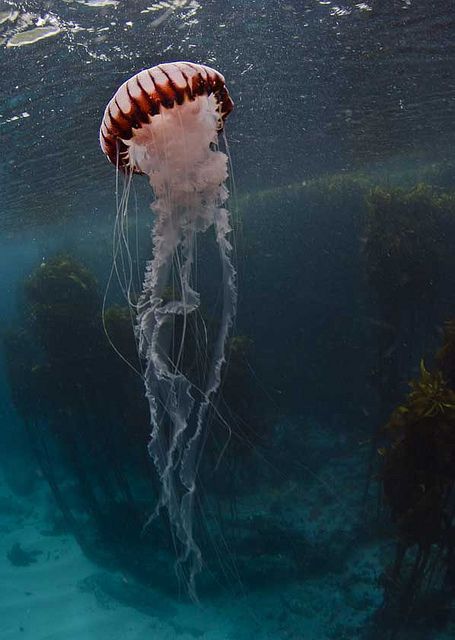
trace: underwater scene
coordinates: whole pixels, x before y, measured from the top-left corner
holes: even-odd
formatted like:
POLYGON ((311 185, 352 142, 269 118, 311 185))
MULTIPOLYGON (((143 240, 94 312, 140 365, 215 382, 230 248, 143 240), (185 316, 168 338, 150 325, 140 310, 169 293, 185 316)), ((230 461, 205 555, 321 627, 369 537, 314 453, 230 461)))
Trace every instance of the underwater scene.
POLYGON ((0 640, 450 640, 455 630, 455 4, 447 0, 0 0, 0 640))

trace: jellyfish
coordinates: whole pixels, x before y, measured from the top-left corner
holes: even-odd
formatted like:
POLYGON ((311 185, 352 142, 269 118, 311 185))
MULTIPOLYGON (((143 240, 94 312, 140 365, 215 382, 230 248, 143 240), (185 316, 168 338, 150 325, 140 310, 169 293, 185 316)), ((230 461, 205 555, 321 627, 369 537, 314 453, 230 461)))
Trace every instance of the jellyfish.
POLYGON ((183 576, 190 594, 195 595, 195 577, 202 567, 202 555, 195 536, 194 519, 198 469, 210 425, 210 410, 220 386, 228 336, 235 317, 237 297, 230 215, 226 207, 229 158, 219 147, 219 139, 233 104, 222 75, 208 66, 186 62, 162 64, 140 72, 122 84, 106 107, 100 130, 100 146, 109 160, 124 176, 123 195, 117 197, 117 232, 120 244, 129 242, 123 221, 126 217, 132 176, 137 173, 146 175, 155 194, 151 207, 155 215, 152 231, 152 256, 146 265, 141 292, 135 307, 135 330, 140 358, 144 364, 143 374, 146 396, 150 407, 151 433, 148 450, 160 478, 160 492, 153 518, 163 509, 167 512, 172 535, 178 549, 175 567, 179 576, 183 576), (212 233, 220 262, 218 291, 221 301, 216 330, 207 347, 207 331, 201 312, 201 298, 195 277, 198 235, 212 233), (203 373, 193 377, 191 366, 184 367, 184 355, 190 341, 195 340, 195 325, 200 326, 206 342, 203 373))

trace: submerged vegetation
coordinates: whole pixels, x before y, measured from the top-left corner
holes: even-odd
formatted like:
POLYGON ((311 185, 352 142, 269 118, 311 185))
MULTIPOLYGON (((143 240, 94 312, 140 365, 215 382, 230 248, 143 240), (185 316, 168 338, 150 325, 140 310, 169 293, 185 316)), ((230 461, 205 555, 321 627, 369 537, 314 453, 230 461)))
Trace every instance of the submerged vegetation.
POLYGON ((377 369, 374 380, 386 412, 400 392, 400 383, 408 374, 417 353, 424 353, 434 339, 434 329, 439 312, 439 297, 446 270, 451 267, 451 231, 455 230, 455 197, 424 184, 417 184, 412 190, 375 188, 369 193, 364 244, 364 257, 368 282, 374 295, 381 324, 377 369))
POLYGON ((421 360, 419 377, 409 383, 411 390, 405 401, 394 410, 385 428, 388 444, 380 450, 383 460, 381 476, 384 496, 397 532, 397 544, 394 564, 387 573, 385 583, 385 611, 399 626, 408 617, 416 615, 415 608, 422 605, 422 597, 438 591, 441 595, 438 605, 439 615, 454 595, 455 577, 455 391, 450 373, 455 365, 455 336, 452 320, 447 324, 443 345, 436 357, 434 369, 429 370, 421 360))
MULTIPOLYGON (((147 414, 134 374, 124 366, 107 341, 101 320, 101 300, 96 281, 91 272, 68 255, 59 255, 38 267, 24 283, 23 324, 21 328, 9 332, 4 341, 13 400, 23 420, 38 462, 69 527, 85 551, 93 555, 97 549, 94 540, 100 534, 116 547, 124 534, 111 523, 124 518, 127 510, 132 532, 139 531, 144 518, 145 509, 132 496, 133 469, 144 467, 146 457, 143 451, 148 429, 147 414), (84 524, 88 515, 91 519, 92 528, 84 524)), ((116 307, 106 313, 105 324, 122 346, 134 344, 130 320, 116 307)))

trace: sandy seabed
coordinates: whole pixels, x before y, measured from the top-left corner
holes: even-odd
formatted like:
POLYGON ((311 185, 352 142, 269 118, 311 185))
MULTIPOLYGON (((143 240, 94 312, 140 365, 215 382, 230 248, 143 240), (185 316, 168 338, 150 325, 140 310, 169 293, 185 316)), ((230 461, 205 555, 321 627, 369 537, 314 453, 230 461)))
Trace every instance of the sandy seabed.
MULTIPOLYGON (((302 485, 291 484, 289 489, 267 497, 262 493, 241 501, 240 514, 244 520, 259 518, 282 526, 282 530, 305 540, 301 572, 275 584, 270 568, 280 564, 282 558, 273 551, 247 559, 245 564, 264 574, 264 585, 244 589, 244 596, 230 596, 227 590, 196 604, 166 595, 158 585, 147 588, 118 571, 110 571, 87 559, 71 534, 55 524, 62 519, 44 480, 38 477, 34 490, 25 497, 16 495, 0 474, 0 640, 175 640, 356 640, 365 639, 365 631, 382 601, 381 573, 392 557, 393 541, 359 527, 359 488, 364 472, 351 442, 335 442, 319 427, 308 447, 319 453, 318 480, 310 474, 302 485), (279 500, 279 516, 271 508, 279 500)), ((430 640, 444 640, 450 636, 437 632, 430 640)))

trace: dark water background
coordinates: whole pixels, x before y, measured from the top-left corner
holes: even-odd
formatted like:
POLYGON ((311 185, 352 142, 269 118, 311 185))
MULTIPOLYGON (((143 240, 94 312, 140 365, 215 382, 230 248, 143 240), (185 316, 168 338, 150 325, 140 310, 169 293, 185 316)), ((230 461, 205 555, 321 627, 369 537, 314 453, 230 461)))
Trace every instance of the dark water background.
MULTIPOLYGON (((217 468, 218 440, 208 451, 206 468, 208 525, 199 531, 206 544, 209 569, 201 579, 202 598, 225 598, 226 615, 231 619, 243 588, 248 612, 229 636, 207 630, 206 638, 342 639, 390 637, 441 639, 453 634, 453 576, 434 586, 419 618, 408 601, 393 600, 383 578, 394 559, 397 533, 382 495, 377 433, 397 404, 404 401, 408 380, 417 377, 421 358, 431 364, 441 343, 443 323, 455 314, 455 265, 451 251, 455 206, 434 204, 434 198, 452 195, 455 183, 454 135, 455 89, 455 7, 451 1, 391 0, 340 3, 303 0, 209 0, 156 3, 132 0, 100 8, 63 0, 52 2, 4 2, 0 11, 20 13, 0 25, 0 229, 0 317, 3 330, 26 327, 31 344, 19 356, 34 362, 33 320, 25 309, 24 280, 62 251, 94 272, 100 301, 111 265, 111 234, 114 216, 114 173, 99 151, 98 130, 104 106, 121 82, 140 69, 165 61, 188 59, 209 64, 223 73, 236 105, 227 125, 239 209, 239 310, 236 334, 247 337, 249 348, 233 366, 239 385, 227 381, 226 403, 240 419, 240 437, 217 468), (438 212, 429 227, 410 224, 410 236, 423 240, 414 244, 405 270, 383 271, 385 289, 395 290, 385 305, 381 287, 372 286, 368 218, 375 186, 389 194, 396 186, 408 193, 423 183, 422 206, 438 212), (59 34, 23 47, 7 46, 14 34, 37 24, 38 17, 61 30, 59 34)), ((99 438, 90 440, 83 471, 101 511, 98 520, 61 435, 54 434, 58 411, 39 414, 38 439, 31 447, 33 420, 18 413, 12 404, 11 367, 0 371, 0 459, 7 489, 20 500, 34 500, 52 474, 85 534, 81 547, 100 568, 82 587, 144 614, 158 616, 146 589, 166 594, 172 603, 179 601, 164 523, 144 540, 132 512, 117 472, 120 467, 131 487, 136 510, 143 515, 153 504, 153 483, 141 454, 147 444, 147 416, 137 415, 135 443, 123 426, 133 419, 120 413, 126 385, 132 384, 136 406, 144 399, 120 363, 108 360, 93 329, 94 342, 78 344, 93 357, 86 369, 73 366, 69 378, 88 403, 72 416, 73 428, 87 439, 105 419, 99 438), (108 443, 110 429, 118 435, 115 466, 108 443), (110 570, 129 576, 129 589, 123 587, 110 570), (52 464, 44 463, 42 437, 52 464), (107 480, 101 481, 98 469, 105 466, 107 480), (100 396, 89 394, 98 380, 100 396), (113 399, 111 381, 120 395, 113 399), (107 413, 105 399, 114 402, 107 413)), ((141 231, 141 265, 148 255, 150 191, 145 179, 136 179, 141 231)), ((163 609, 163 620, 174 619, 174 637, 205 637, 203 621, 195 630, 178 624, 178 615, 163 609)), ((18 384, 15 403, 26 404, 27 386, 18 384)), ((112 637, 91 629, 89 620, 82 638, 112 637)), ((393 251, 381 244, 379 264, 387 264, 393 251)), ((212 255, 202 249, 201 268, 210 272, 212 255)), ((6 638, 17 638, 22 632, 5 627, 6 638)), ((78 335, 63 344, 72 355, 78 335)), ((28 631, 35 640, 54 637, 50 625, 49 636, 28 631)))

